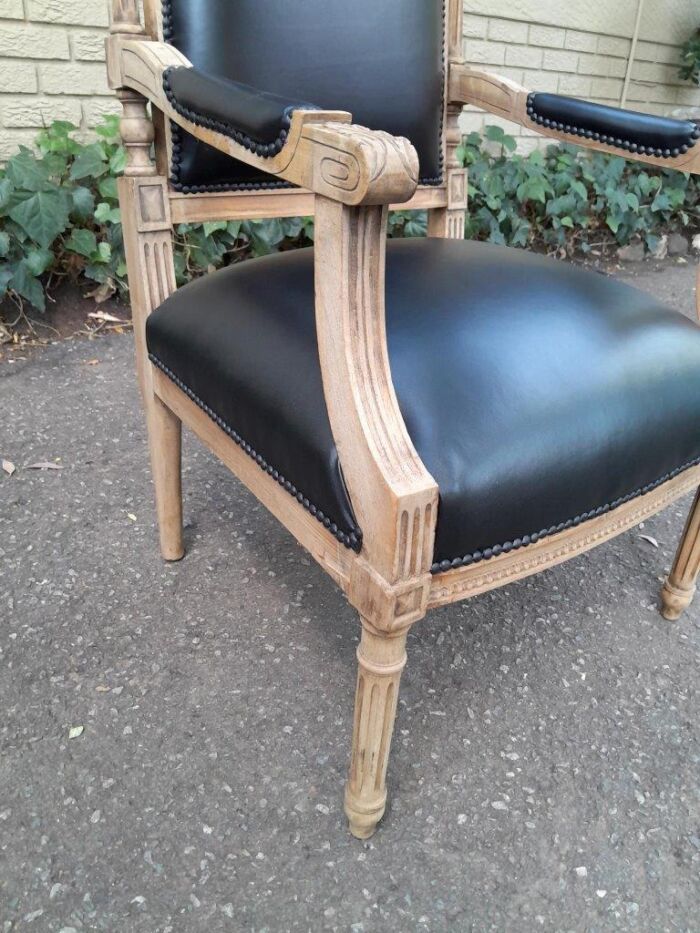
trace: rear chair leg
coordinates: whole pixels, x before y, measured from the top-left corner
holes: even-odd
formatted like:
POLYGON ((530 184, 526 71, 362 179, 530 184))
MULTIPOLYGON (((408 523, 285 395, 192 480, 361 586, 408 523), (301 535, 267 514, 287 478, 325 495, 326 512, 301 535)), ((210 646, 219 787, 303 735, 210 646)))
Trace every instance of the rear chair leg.
POLYGON ((698 491, 685 527, 672 569, 662 589, 662 613, 665 618, 672 621, 677 620, 692 601, 696 588, 696 581, 700 567, 700 491, 698 491))
POLYGON ((349 821, 350 832, 357 838, 366 839, 373 834, 385 810, 387 796, 385 779, 397 705, 400 677, 406 662, 406 643, 407 629, 393 636, 379 633, 370 626, 365 619, 361 619, 363 627, 361 642, 357 654, 359 661, 350 772, 345 795, 345 811, 349 821))
POLYGON ((147 425, 158 520, 161 552, 164 559, 168 561, 178 561, 184 556, 182 521, 181 457, 181 420, 154 394, 146 405, 147 425))

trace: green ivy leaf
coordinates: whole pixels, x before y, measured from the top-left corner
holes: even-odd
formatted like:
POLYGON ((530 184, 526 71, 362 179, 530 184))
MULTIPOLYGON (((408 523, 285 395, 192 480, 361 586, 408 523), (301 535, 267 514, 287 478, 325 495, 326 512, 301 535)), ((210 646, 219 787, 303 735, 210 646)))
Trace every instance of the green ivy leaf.
POLYGON ((72 190, 72 214, 80 220, 86 220, 93 216, 94 212, 94 196, 88 187, 78 186, 72 190))
POLYGON ((5 231, 0 231, 0 257, 5 257, 8 255, 10 248, 10 239, 9 234, 5 231))
POLYGON ((115 175, 122 175, 127 165, 126 149, 120 145, 110 159, 109 164, 110 171, 115 175))
POLYGON ((67 203, 67 193, 59 190, 49 190, 47 191, 38 191, 29 198, 16 205, 10 212, 10 217, 23 228, 30 238, 41 246, 48 248, 58 235, 65 231, 69 221, 69 209, 67 203))
POLYGON ((38 248, 30 250, 25 256, 24 261, 29 273, 34 276, 39 277, 52 265, 55 259, 55 254, 51 251, 47 249, 38 248))
POLYGON ((487 125, 484 130, 484 137, 488 140, 492 142, 502 143, 505 136, 505 132, 501 126, 495 125, 487 125))
POLYGON ((21 147, 19 153, 9 159, 6 168, 6 178, 17 188, 32 192, 41 191, 46 188, 49 182, 49 172, 43 160, 37 158, 35 154, 25 147, 21 147))
POLYGON ((99 262, 108 263, 111 258, 111 246, 106 242, 100 242, 97 247, 97 251, 94 260, 99 262))
POLYGON ((105 199, 117 201, 118 199, 118 191, 116 178, 110 175, 100 179, 98 183, 98 189, 101 196, 105 199))
POLYGON ((73 180, 79 180, 85 178, 97 178, 104 174, 107 170, 108 166, 104 153, 102 145, 98 143, 93 143, 82 148, 76 156, 70 171, 70 178, 73 180))
POLYGON ((4 297, 7 291, 10 282, 15 272, 15 265, 6 262, 4 263, 0 263, 0 297, 4 297))
POLYGON ((100 202, 94 212, 94 218, 99 224, 120 223, 121 219, 121 216, 119 208, 113 208, 106 202, 100 202))
POLYGON ((75 228, 64 244, 65 249, 90 259, 97 248, 97 242, 95 234, 91 230, 75 228))
POLYGON ((203 223, 204 236, 209 237, 214 233, 220 231, 227 230, 228 222, 224 220, 220 221, 206 222, 203 223))
POLYGON ((102 125, 98 125, 95 129, 96 134, 109 141, 112 141, 119 138, 119 126, 120 118, 117 113, 104 115, 102 125))
POLYGON ((36 308, 40 311, 45 311, 45 300, 44 291, 40 279, 31 272, 26 262, 21 262, 11 279, 9 285, 10 288, 22 297, 26 299, 36 308))
POLYGON ((0 211, 4 211, 10 203, 12 194, 14 193, 14 184, 7 178, 2 178, 0 181, 0 211))

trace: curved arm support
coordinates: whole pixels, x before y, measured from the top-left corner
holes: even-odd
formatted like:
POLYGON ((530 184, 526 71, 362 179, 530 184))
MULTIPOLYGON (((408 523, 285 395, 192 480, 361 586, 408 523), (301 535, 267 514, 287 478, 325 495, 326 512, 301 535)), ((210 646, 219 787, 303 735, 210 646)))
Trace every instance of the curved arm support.
MULTIPOLYGON (((665 168, 676 169, 684 172, 700 174, 700 140, 691 141, 686 152, 679 151, 677 156, 667 156, 632 150, 624 140, 615 139, 623 145, 607 143, 590 137, 586 133, 595 134, 593 129, 568 132, 562 129, 562 122, 539 114, 533 104, 537 98, 546 95, 533 95, 524 87, 506 78, 461 64, 455 63, 450 66, 449 91, 450 101, 464 105, 472 105, 528 128, 540 134, 572 144, 665 168)), ((630 112, 620 111, 625 122, 629 122, 630 112)), ((611 124, 610 134, 618 136, 611 124)), ((569 99, 559 98, 562 105, 569 99)), ((603 108, 614 113, 614 108, 603 108)), ((569 105, 569 110, 579 101, 569 105)), ((607 134, 598 132, 599 137, 607 134)))
POLYGON ((315 270, 317 331, 325 398, 342 469, 357 519, 363 531, 363 550, 353 565, 348 596, 368 624, 388 634, 404 630, 426 613, 438 499, 438 486, 421 461, 408 434, 398 404, 390 373, 385 324, 385 266, 387 207, 350 208, 318 196, 316 208, 315 270))
POLYGON ((348 205, 398 203, 409 200, 417 188, 419 173, 417 154, 408 140, 350 124, 351 115, 343 111, 293 110, 285 143, 274 156, 260 156, 221 132, 193 123, 174 108, 163 87, 163 75, 170 68, 191 68, 191 63, 171 45, 114 34, 107 41, 110 86, 118 89, 127 88, 139 93, 190 134, 217 149, 264 172, 348 205))

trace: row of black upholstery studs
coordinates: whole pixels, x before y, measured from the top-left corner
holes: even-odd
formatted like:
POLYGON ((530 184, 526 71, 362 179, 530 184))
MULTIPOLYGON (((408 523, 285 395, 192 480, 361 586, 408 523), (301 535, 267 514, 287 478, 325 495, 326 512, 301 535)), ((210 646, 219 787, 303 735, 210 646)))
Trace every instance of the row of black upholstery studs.
POLYGON ((163 36, 165 41, 170 41, 172 37, 172 30, 173 20, 170 0, 162 0, 162 20, 163 36))
POLYGON ((263 158, 270 158, 279 153, 285 144, 291 124, 293 109, 317 109, 308 105, 285 108, 281 117, 280 123, 281 129, 276 139, 268 143, 260 142, 232 125, 198 113, 189 109, 178 101, 170 85, 170 75, 175 70, 180 70, 170 67, 163 74, 163 87, 169 101, 175 110, 195 125, 199 125, 218 132, 231 138, 240 145, 263 158))
POLYGON ((197 194, 209 192, 220 192, 236 190, 244 190, 251 191, 275 189, 294 188, 292 184, 285 181, 272 180, 268 181, 247 180, 233 181, 226 183, 213 183, 205 185, 184 185, 180 179, 182 155, 182 142, 181 129, 179 125, 171 121, 172 161, 170 180, 173 188, 186 194, 197 194))
POLYGON ((671 158, 687 153, 700 137, 700 126, 696 125, 689 138, 687 144, 671 149, 662 149, 637 143, 614 136, 575 126, 549 118, 537 113, 535 107, 536 94, 529 94, 527 104, 527 112, 529 117, 539 125, 559 131, 623 149, 629 152, 658 157, 671 158))
MULTIPOLYGON (((180 127, 172 123, 173 160, 171 181, 174 188, 184 194, 204 194, 208 191, 257 191, 281 188, 292 188, 295 186, 286 181, 248 181, 201 185, 183 185, 180 180, 180 127)), ((435 178, 420 178, 420 185, 438 186, 442 184, 444 164, 444 157, 442 149, 443 119, 444 105, 440 114, 440 136, 438 142, 438 166, 441 173, 435 178)), ((173 38, 173 16, 170 0, 163 0, 163 37, 167 43, 173 38)), ((443 31, 446 27, 446 4, 447 0, 443 0, 442 9, 443 31)), ((446 85, 445 74, 445 52, 443 47, 442 59, 443 89, 446 85)), ((163 85, 167 94, 169 90, 165 86, 165 75, 163 75, 163 85)), ((185 114, 177 107, 178 113, 185 114)), ((218 130, 229 135, 225 130, 218 130)), ((191 122, 197 123, 196 119, 191 122)))
POLYGON ((481 562, 535 543, 544 538, 577 526, 584 522, 613 510, 639 496, 647 493, 678 475, 687 469, 700 464, 700 458, 697 458, 668 473, 656 481, 637 490, 606 505, 598 507, 566 521, 521 538, 516 538, 511 542, 476 551, 463 557, 434 563, 430 569, 433 574, 443 572, 481 562))
POLYGON ((337 525, 298 490, 296 486, 283 476, 275 469, 259 454, 233 429, 207 405, 164 364, 154 354, 149 354, 150 361, 161 370, 219 426, 227 434, 266 472, 299 502, 303 507, 332 533, 344 546, 357 552, 361 551, 362 535, 360 529, 354 529, 349 535, 339 529, 337 525))

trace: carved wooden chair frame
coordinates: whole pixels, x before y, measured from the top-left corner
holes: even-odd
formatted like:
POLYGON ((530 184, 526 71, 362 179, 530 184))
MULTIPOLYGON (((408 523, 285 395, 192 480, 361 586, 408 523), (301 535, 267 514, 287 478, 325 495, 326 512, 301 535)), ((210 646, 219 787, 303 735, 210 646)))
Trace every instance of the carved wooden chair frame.
MULTIPOLYGON (((108 77, 122 104, 121 132, 129 160, 119 187, 135 333, 138 375, 146 413, 162 553, 167 561, 183 557, 180 462, 182 422, 192 429, 328 572, 360 614, 362 626, 350 772, 344 803, 352 834, 364 839, 372 834, 385 809, 387 764, 409 629, 431 609, 493 589, 565 561, 632 527, 700 484, 700 465, 688 470, 614 510, 529 545, 469 566, 431 573, 439 490, 410 440, 397 403, 389 367, 384 316, 384 269, 387 216, 390 205, 428 209, 430 237, 463 238, 467 203, 467 174, 456 159, 461 109, 469 103, 554 138, 686 172, 700 172, 700 146, 670 159, 626 151, 539 123, 528 112, 528 91, 512 82, 466 66, 462 58, 462 1, 449 0, 445 40, 449 69, 444 119, 445 182, 438 187, 419 187, 417 154, 408 141, 353 125, 350 113, 294 110, 286 142, 276 156, 264 159, 222 134, 191 122, 174 109, 163 88, 163 71, 172 66, 189 66, 187 59, 161 39, 160 0, 144 0, 145 24, 140 23, 137 0, 113 0, 113 22, 108 45, 108 77), (313 214, 316 220, 315 257, 317 331, 326 401, 333 433, 354 511, 364 535, 361 553, 346 548, 148 359, 145 338, 145 318, 175 290, 172 230, 174 223, 313 214), (168 186, 170 121, 230 156, 298 186, 292 189, 256 192, 185 194, 168 186), (150 160, 154 138, 156 161, 150 160)), ((691 601, 700 562, 700 508, 696 499, 672 572, 662 591, 664 616, 675 620, 691 601)))

